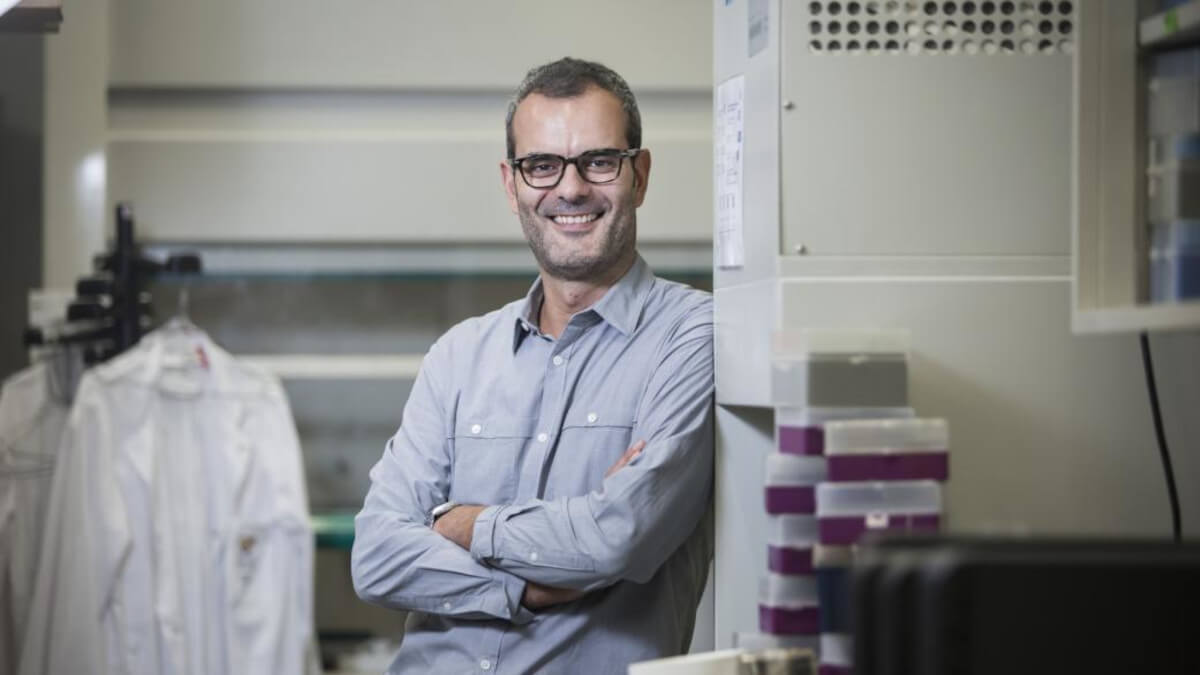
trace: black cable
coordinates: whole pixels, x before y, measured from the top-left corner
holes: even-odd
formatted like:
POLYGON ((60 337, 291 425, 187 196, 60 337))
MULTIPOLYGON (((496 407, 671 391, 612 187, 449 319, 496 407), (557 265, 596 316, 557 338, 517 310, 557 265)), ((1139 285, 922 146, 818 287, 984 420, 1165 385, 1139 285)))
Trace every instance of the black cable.
POLYGON ((1176 543, 1181 542, 1182 538, 1181 516, 1178 495, 1172 466, 1162 419, 1148 337, 1147 333, 1141 332, 1140 337, 1141 351, 1158 445, 1169 494, 1170 505, 1172 513, 1173 537, 1176 543))

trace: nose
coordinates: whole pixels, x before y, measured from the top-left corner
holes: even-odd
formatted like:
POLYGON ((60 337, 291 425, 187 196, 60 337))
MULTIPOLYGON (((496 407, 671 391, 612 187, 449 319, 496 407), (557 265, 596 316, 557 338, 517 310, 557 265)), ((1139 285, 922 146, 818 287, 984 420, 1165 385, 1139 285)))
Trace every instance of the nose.
POLYGON ((585 198, 590 193, 591 185, 581 175, 576 164, 571 162, 564 169, 564 173, 556 189, 560 199, 575 204, 585 198))

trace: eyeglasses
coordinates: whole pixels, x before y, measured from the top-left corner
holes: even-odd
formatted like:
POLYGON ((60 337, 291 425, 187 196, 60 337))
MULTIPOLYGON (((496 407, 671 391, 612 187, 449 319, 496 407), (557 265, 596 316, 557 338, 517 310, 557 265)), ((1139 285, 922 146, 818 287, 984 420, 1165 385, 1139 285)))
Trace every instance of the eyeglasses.
POLYGON ((507 160, 520 173, 525 183, 530 187, 538 189, 549 189, 557 186, 565 173, 567 164, 574 164, 579 174, 585 181, 595 184, 604 184, 616 180, 620 174, 623 159, 636 157, 642 151, 638 149, 619 150, 615 149, 601 149, 587 151, 575 157, 564 157, 560 155, 541 153, 507 160))

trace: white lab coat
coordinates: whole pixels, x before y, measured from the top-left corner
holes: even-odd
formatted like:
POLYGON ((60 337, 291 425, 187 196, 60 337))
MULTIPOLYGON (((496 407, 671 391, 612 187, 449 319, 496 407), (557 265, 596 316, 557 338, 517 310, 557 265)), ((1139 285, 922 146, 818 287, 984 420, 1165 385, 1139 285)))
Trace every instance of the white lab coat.
POLYGON ((30 605, 55 458, 68 412, 66 401, 52 394, 50 383, 51 369, 47 363, 39 362, 8 378, 0 391, 0 672, 11 673, 16 670, 30 605))
POLYGON ((312 632, 312 538, 298 437, 282 388, 274 377, 238 362, 198 330, 173 327, 146 336, 136 348, 86 373, 77 392, 55 470, 41 562, 19 672, 23 675, 70 673, 154 674, 303 673, 312 632))

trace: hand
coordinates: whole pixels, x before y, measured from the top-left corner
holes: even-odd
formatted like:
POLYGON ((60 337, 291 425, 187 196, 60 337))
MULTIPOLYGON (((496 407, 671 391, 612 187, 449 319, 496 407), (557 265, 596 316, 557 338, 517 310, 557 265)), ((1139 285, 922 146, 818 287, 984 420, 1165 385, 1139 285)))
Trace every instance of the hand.
POLYGON ((433 529, 444 537, 452 541, 464 549, 469 551, 471 546, 475 521, 480 512, 487 507, 481 506, 460 505, 445 513, 434 522, 433 529))
POLYGON ((573 589, 559 588, 541 585, 528 581, 522 599, 522 605, 531 610, 536 610, 573 601, 583 596, 584 592, 573 589))
POLYGON ((639 455, 640 455, 646 444, 645 440, 637 442, 627 449, 614 465, 607 470, 604 476, 606 479, 625 466, 639 455))

